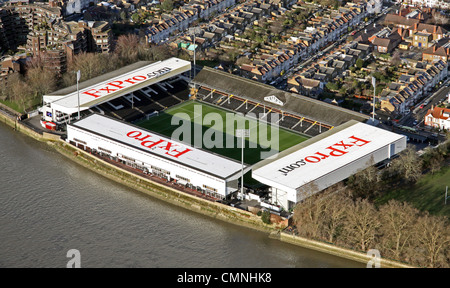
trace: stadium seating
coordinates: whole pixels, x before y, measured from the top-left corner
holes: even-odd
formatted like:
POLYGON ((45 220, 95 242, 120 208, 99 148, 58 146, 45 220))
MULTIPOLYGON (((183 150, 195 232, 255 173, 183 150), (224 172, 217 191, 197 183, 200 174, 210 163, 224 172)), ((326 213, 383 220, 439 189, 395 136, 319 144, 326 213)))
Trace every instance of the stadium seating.
POLYGON ((223 98, 220 104, 220 106, 227 109, 234 110, 240 106, 243 102, 232 97, 231 98, 227 97, 225 98, 223 98))

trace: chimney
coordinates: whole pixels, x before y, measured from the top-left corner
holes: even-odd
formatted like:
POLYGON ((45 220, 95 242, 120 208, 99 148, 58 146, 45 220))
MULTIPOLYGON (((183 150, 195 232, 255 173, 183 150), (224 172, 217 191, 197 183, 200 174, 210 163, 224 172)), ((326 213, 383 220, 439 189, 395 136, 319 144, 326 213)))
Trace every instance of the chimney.
POLYGON ((434 44, 433 49, 433 54, 436 50, 436 46, 434 44))
POLYGON ((418 23, 415 23, 414 26, 414 31, 417 31, 418 27, 418 23))
POLYGON ((437 30, 437 26, 435 25, 434 24, 434 29, 433 33, 436 34, 437 30))

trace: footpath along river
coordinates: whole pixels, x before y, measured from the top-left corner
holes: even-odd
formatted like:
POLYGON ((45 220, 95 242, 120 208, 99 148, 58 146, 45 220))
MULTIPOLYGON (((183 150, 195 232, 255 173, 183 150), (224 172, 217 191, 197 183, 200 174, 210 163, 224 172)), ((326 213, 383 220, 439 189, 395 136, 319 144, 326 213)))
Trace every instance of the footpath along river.
POLYGON ((216 267, 220 268, 313 267, 365 267, 363 264, 288 244, 270 238, 265 234, 209 218, 160 201, 106 179, 72 162, 48 146, 14 131, 0 122, 0 244, 0 267, 65 267, 69 259, 66 254, 69 249, 79 249, 81 256, 81 267, 160 267, 191 268, 216 267))

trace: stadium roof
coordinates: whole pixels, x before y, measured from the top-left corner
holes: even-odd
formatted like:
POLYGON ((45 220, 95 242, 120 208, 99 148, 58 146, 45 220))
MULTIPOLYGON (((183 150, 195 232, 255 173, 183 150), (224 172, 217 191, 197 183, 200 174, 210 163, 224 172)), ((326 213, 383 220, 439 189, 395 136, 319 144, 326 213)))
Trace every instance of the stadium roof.
MULTIPOLYGON (((92 114, 69 125, 70 126, 76 127, 107 138, 150 154, 156 155, 167 160, 226 180, 233 180, 240 177, 242 166, 240 162, 218 155, 214 153, 190 146, 184 143, 178 142, 164 136, 115 119, 97 114, 92 114)), ((250 169, 250 166, 244 164, 244 173, 250 169)))
POLYGON ((369 116, 304 96, 294 94, 277 89, 272 86, 238 76, 215 69, 204 67, 196 76, 193 82, 198 85, 213 89, 250 100, 276 108, 282 111, 300 115, 300 116, 332 126, 337 126, 351 120, 355 120, 361 122, 368 120, 369 116), (282 105, 273 103, 275 101, 266 101, 274 98, 269 96, 275 96, 282 105))
MULTIPOLYGON (((149 62, 139 62, 84 82, 79 83, 79 94, 80 110, 84 110, 96 105, 106 102, 142 88, 169 78, 190 70, 191 66, 190 62, 176 58, 169 59, 149 64, 149 62)), ((52 108, 67 114, 71 114, 78 111, 78 92, 75 85, 52 93, 44 96, 44 103, 51 103, 52 108)))
MULTIPOLYGON (((406 148, 406 137, 398 134, 363 123, 355 121, 350 121, 342 125, 290 148, 278 154, 274 157, 263 160, 253 166, 252 173, 252 177, 263 183, 284 191, 294 193, 301 187, 309 183, 312 183, 324 176, 339 169, 345 169, 345 173, 356 173, 355 168, 364 168, 369 166, 366 159, 369 155, 382 148, 390 147, 390 155, 381 153, 385 160, 386 159, 406 148), (403 138, 404 142, 398 147, 391 147, 391 144, 403 138), (354 164, 358 161, 362 162, 354 164)), ((324 183, 316 183, 319 189, 323 189, 335 183, 327 183, 330 185, 324 185, 324 183)), ((331 182, 336 179, 325 179, 324 182, 331 182)))

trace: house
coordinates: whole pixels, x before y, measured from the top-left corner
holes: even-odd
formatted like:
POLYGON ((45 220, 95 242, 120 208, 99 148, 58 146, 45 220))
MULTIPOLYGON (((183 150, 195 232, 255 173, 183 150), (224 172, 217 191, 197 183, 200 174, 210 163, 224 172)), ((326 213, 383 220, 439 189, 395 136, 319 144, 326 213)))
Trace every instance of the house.
POLYGON ((418 32, 427 33, 431 34, 432 36, 432 40, 439 40, 443 38, 448 31, 440 26, 422 23, 415 23, 414 25, 409 28, 410 32, 410 36, 418 32))
POLYGON ((422 52, 422 59, 423 61, 432 62, 440 60, 447 62, 448 59, 450 54, 450 48, 442 47, 437 47, 437 45, 432 45, 434 46, 430 47, 422 52))
POLYGON ((397 14, 387 14, 384 21, 384 25, 389 26, 387 25, 392 25, 397 28, 401 28, 408 29, 420 23, 420 20, 418 19, 411 18, 397 14))
POLYGON ((301 77, 293 77, 288 80, 288 90, 295 93, 308 96, 315 98, 317 98, 323 90, 324 84, 318 80, 305 78, 301 77))
POLYGON ((413 32, 412 35, 412 46, 420 48, 428 48, 432 45, 431 41, 433 40, 433 34, 429 33, 424 31, 425 32, 413 32))
POLYGON ((432 105, 432 108, 428 110, 424 118, 424 124, 427 126, 441 129, 442 130, 450 130, 450 109, 446 108, 434 107, 432 105))
POLYGON ((372 43, 374 46, 374 50, 378 51, 380 53, 389 53, 395 48, 399 45, 402 40, 402 37, 397 33, 399 32, 395 31, 385 38, 375 37, 372 43))

